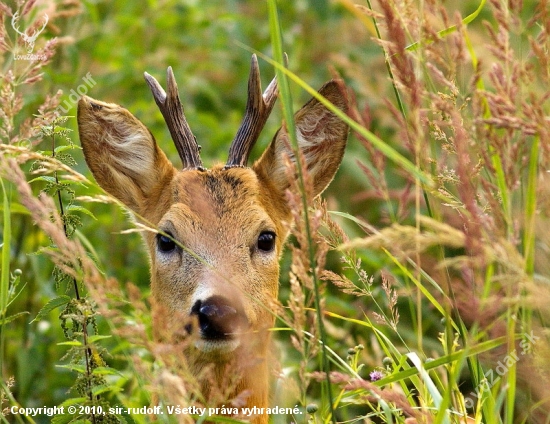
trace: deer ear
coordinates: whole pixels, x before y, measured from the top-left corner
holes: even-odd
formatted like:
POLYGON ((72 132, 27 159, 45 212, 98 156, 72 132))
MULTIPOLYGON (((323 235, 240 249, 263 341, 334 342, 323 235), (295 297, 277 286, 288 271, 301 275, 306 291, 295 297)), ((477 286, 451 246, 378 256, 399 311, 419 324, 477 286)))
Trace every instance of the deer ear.
MULTIPOLYGON (((313 181, 314 195, 316 196, 323 192, 333 178, 342 160, 349 130, 348 126, 316 99, 312 98, 309 102, 300 109, 294 116, 299 147, 304 156, 308 171, 313 181)), ((278 132, 262 156, 253 166, 257 174, 267 179, 282 193, 289 187, 289 183, 284 162, 284 155, 293 156, 288 133, 284 125, 278 132)), ((341 81, 331 80, 319 90, 320 94, 343 111, 347 111, 347 98, 341 81)))
POLYGON ((147 128, 127 110, 117 105, 98 101, 83 95, 78 104, 78 125, 80 138, 87 164, 98 183, 103 189, 118 199, 133 211, 140 215, 144 214, 148 204, 155 201, 176 172, 174 167, 159 148, 154 138, 147 128))

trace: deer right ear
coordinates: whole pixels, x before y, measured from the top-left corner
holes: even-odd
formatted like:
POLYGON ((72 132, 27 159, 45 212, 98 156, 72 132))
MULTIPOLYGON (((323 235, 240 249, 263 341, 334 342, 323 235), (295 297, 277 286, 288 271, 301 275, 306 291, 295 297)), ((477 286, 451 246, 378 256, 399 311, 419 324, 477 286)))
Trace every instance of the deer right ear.
MULTIPOLYGON (((333 178, 342 160, 347 140, 349 129, 347 125, 315 98, 313 98, 294 115, 298 143, 313 182, 313 193, 316 197, 326 188, 333 178)), ((284 156, 288 155, 294 161, 288 133, 284 125, 279 131, 258 161, 253 165, 253 169, 261 176, 270 182, 282 195, 289 185, 284 156)), ((320 94, 344 112, 348 110, 348 103, 345 88, 340 80, 332 80, 327 83, 319 90, 320 94)))
POLYGON ((137 214, 143 215, 147 204, 155 200, 173 177, 176 170, 159 147, 148 129, 127 110, 117 105, 98 101, 83 95, 78 104, 78 125, 80 138, 87 164, 98 183, 103 189, 115 197, 137 214))

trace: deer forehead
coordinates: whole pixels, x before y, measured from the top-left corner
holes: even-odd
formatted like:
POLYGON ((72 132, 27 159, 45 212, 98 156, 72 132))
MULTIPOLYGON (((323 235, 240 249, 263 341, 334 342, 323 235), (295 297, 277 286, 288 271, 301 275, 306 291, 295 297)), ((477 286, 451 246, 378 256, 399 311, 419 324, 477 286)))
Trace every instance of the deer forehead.
POLYGON ((231 209, 239 206, 243 201, 252 202, 258 198, 260 188, 255 174, 251 169, 237 168, 224 169, 218 166, 210 170, 205 171, 195 170, 185 170, 178 173, 174 178, 173 191, 173 198, 175 203, 184 203, 191 209, 199 213, 203 212, 207 209, 215 209, 217 215, 227 215, 231 209))
POLYGON ((201 244, 216 244, 221 242, 232 245, 254 241, 260 231, 274 231, 279 237, 284 238, 282 221, 285 211, 284 206, 274 202, 268 188, 250 168, 226 168, 217 166, 208 171, 192 170, 181 171, 176 174, 171 185, 171 205, 159 222, 159 226, 162 230, 163 225, 171 225, 178 234, 198 237, 201 244))

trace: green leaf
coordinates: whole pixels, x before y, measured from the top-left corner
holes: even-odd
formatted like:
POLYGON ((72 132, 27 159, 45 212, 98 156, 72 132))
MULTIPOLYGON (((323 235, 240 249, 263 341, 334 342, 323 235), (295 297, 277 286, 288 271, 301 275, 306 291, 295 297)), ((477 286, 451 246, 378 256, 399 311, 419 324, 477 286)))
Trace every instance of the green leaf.
POLYGON ((92 214, 94 213, 91 212, 87 209, 83 207, 75 205, 71 205, 66 208, 67 211, 71 211, 80 212, 85 214, 96 220, 98 219, 92 214))
POLYGON ((52 151, 50 150, 39 150, 35 153, 37 153, 42 156, 51 157, 52 155, 52 151))
POLYGON ((94 374, 101 375, 114 375, 123 376, 123 374, 116 370, 112 368, 108 367, 98 367, 94 369, 92 373, 94 374))
POLYGON ((3 325, 4 325, 16 319, 21 316, 29 314, 29 312, 25 311, 24 312, 20 312, 1 319, 0 320, 0 326, 3 325))
POLYGON ((56 367, 61 368, 69 369, 70 370, 75 371, 82 374, 86 374, 87 371, 85 366, 84 365, 74 364, 68 364, 66 365, 56 365, 56 367))
POLYGON ((59 182, 59 184, 70 186, 75 185, 86 187, 83 182, 80 181, 76 181, 72 179, 60 179, 59 182))
POLYGON ((73 145, 60 145, 55 148, 55 153, 58 154, 68 150, 73 150, 75 146, 73 145))
POLYGON ((57 343, 57 345, 64 346, 82 346, 82 344, 80 341, 74 340, 69 341, 61 342, 57 343))
POLYGON ((122 389, 115 386, 107 385, 98 385, 100 386, 95 386, 92 390, 92 395, 97 396, 103 393, 113 393, 122 391, 122 389))
POLYGON ((70 398, 61 403, 60 406, 65 407, 73 405, 78 405, 86 402, 88 399, 84 397, 81 397, 77 398, 70 398))
POLYGON ((53 184, 57 184, 56 180, 54 177, 45 175, 44 176, 40 176, 33 179, 29 181, 29 184, 38 181, 44 181, 53 184))
POLYGON ((39 320, 46 317, 51 311, 55 309, 66 305, 71 299, 68 295, 63 295, 49 301, 46 305, 44 305, 37 315, 31 322, 31 323, 39 320))
POLYGON ((99 340, 108 339, 112 337, 111 335, 92 335, 88 337, 88 343, 94 343, 99 340))

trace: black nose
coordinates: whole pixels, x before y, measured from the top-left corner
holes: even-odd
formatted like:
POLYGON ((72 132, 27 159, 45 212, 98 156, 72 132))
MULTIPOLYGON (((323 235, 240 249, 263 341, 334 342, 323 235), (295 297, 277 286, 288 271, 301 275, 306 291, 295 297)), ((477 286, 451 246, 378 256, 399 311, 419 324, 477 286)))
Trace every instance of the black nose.
POLYGON ((191 315, 196 315, 198 318, 199 329, 203 338, 219 340, 222 339, 229 339, 233 337, 235 333, 242 329, 246 322, 246 317, 242 311, 227 299, 221 296, 212 296, 204 301, 198 300, 192 308, 191 315))

